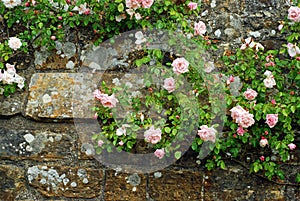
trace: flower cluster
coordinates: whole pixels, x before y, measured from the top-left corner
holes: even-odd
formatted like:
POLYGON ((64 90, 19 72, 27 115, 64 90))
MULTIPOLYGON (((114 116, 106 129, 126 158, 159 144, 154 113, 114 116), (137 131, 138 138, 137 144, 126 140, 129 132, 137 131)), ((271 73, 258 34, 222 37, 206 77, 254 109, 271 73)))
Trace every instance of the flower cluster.
POLYGON ((255 119, 254 121, 253 116, 254 118, 253 114, 249 113, 249 111, 247 111, 240 106, 236 106, 230 110, 231 114, 231 116, 235 122, 236 123, 241 127, 243 128, 247 128, 251 126, 255 123, 255 119))
POLYGON ((17 83, 17 85, 21 90, 24 86, 25 79, 16 73, 16 69, 15 69, 14 65, 8 64, 7 62, 6 66, 6 70, 4 70, 3 74, 1 70, 0 71, 0 82, 2 82, 4 84, 10 84, 17 83))
POLYGON ((216 135, 217 131, 212 127, 208 127, 207 125, 202 125, 201 127, 200 125, 200 130, 198 130, 198 134, 203 141, 210 141, 214 143, 215 143, 216 139, 216 135))
POLYGON ((103 93, 99 90, 98 89, 94 91, 94 94, 93 92, 95 98, 99 100, 104 107, 112 108, 117 106, 115 105, 119 102, 118 99, 116 99, 114 94, 110 95, 110 96, 107 94, 103 93))

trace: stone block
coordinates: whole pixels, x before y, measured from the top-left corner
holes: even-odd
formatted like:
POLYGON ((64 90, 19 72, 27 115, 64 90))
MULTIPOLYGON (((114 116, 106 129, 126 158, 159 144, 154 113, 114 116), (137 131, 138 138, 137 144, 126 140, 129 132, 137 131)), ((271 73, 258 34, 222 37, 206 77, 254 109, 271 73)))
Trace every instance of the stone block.
POLYGON ((118 173, 118 174, 114 171, 112 170, 108 170, 110 171, 106 171, 106 175, 105 196, 105 200, 108 201, 117 201, 122 200, 127 201, 138 200, 146 200, 146 177, 143 175, 131 174, 131 175, 123 173, 118 173))
POLYGON ((16 196, 21 190, 25 188, 24 175, 24 169, 21 167, 15 165, 9 164, 3 164, 5 165, 0 164, 0 200, 10 201, 14 201, 16 196))
POLYGON ((27 169, 26 176, 29 183, 33 187, 44 196, 51 197, 60 197, 60 196, 68 198, 95 198, 101 196, 102 191, 103 173, 103 169, 95 169, 89 168, 79 167, 57 166, 32 166, 27 169))
POLYGON ((204 187, 203 180, 203 173, 198 171, 192 171, 186 170, 178 171, 173 169, 171 170, 165 170, 154 173, 151 174, 149 180, 149 196, 156 201, 161 201, 198 200, 203 200, 203 191, 204 187))
POLYGON ((76 147, 76 142, 74 138, 68 134, 64 133, 56 133, 49 131, 35 130, 31 131, 27 130, 15 130, 0 128, 0 158, 5 159, 15 160, 24 159, 31 159, 41 161, 49 161, 59 159, 70 159, 75 158, 76 147))

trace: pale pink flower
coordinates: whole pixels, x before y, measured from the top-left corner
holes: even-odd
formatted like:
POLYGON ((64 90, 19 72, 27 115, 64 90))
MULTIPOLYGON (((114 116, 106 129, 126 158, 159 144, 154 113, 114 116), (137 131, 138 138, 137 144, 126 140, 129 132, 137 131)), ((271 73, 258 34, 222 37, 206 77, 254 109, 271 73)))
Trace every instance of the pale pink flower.
POLYGON ((142 17, 140 13, 135 13, 135 15, 134 15, 136 20, 138 20, 142 19, 142 17))
POLYGON ((154 1, 155 0, 142 0, 142 7, 145 8, 150 8, 152 5, 154 1))
POLYGON ((105 107, 111 108, 116 107, 116 105, 119 101, 116 99, 114 94, 110 96, 105 96, 101 101, 102 105, 105 107))
POLYGON ((288 10, 288 19, 289 19, 295 22, 300 22, 300 8, 296 6, 291 6, 288 10))
POLYGON ((101 92, 100 90, 96 89, 93 93, 94 97, 99 100, 101 101, 105 96, 109 96, 108 95, 101 92))
POLYGON ((231 117, 235 120, 241 116, 242 114, 248 112, 242 108, 242 107, 238 105, 238 106, 233 107, 230 111, 231 113, 231 117))
POLYGON ((244 95, 247 100, 254 100, 258 94, 255 90, 251 89, 248 88, 247 91, 245 91, 243 95, 244 95))
POLYGON ((197 9, 198 4, 194 2, 190 2, 189 1, 188 6, 190 9, 190 10, 194 10, 197 9))
POLYGON ((121 140, 118 144, 121 146, 125 145, 124 144, 123 140, 122 142, 121 140))
POLYGON ((295 56, 300 54, 300 50, 298 46, 295 45, 297 44, 293 44, 289 43, 287 45, 287 49, 289 54, 291 57, 295 57, 295 56))
POLYGON ((238 127, 237 132, 238 135, 243 136, 243 135, 246 131, 242 128, 244 127, 238 127))
POLYGON ((99 140, 98 142, 98 146, 101 147, 104 143, 104 141, 103 140, 99 140))
POLYGON ((161 135, 162 133, 160 129, 158 128, 159 129, 154 129, 154 126, 151 126, 149 130, 145 131, 144 135, 146 142, 149 142, 153 144, 157 144, 161 139, 161 135))
POLYGON ((268 145, 268 140, 266 138, 262 137, 260 141, 260 146, 262 147, 266 147, 264 146, 268 145))
POLYGON ((137 9, 141 7, 140 2, 141 1, 135 0, 126 0, 126 7, 128 8, 137 9))
POLYGON ((8 63, 7 62, 6 67, 7 72, 13 75, 17 74, 16 73, 16 69, 15 69, 14 65, 12 65, 8 63))
POLYGON ((177 75, 190 71, 188 70, 189 62, 184 58, 178 58, 176 59, 172 62, 173 70, 177 75))
POLYGON ((254 115, 248 112, 244 113, 243 113, 240 117, 236 119, 236 122, 240 127, 247 128, 251 126, 255 123, 255 121, 253 117, 254 117, 254 115))
POLYGON ((154 153, 154 155, 160 159, 162 159, 164 157, 165 153, 164 148, 160 149, 157 149, 154 153))
POLYGON ((21 4, 21 0, 2 0, 3 3, 5 7, 10 8, 12 8, 21 4))
POLYGON ((22 45, 22 43, 20 39, 16 37, 10 37, 8 43, 9 47, 14 50, 15 50, 19 49, 22 45))
POLYGON ((206 26, 204 22, 203 21, 199 21, 199 22, 194 24, 194 35, 204 35, 206 32, 206 26))
POLYGON ((171 76, 170 78, 166 78, 164 81, 164 83, 163 88, 164 88, 170 93, 174 91, 176 87, 175 85, 175 81, 171 76))
POLYGON ((254 115, 249 113, 249 112, 245 110, 240 106, 238 105, 230 110, 231 114, 231 116, 239 126, 243 128, 247 128, 254 124, 255 122, 254 118, 253 120, 254 115))
POLYGON ((99 118, 98 117, 98 113, 95 113, 93 117, 95 119, 99 118))
POLYGON ((249 37, 245 39, 244 42, 240 48, 242 50, 243 50, 250 46, 251 43, 251 47, 253 45, 252 41, 253 43, 253 39, 250 37, 249 37))
POLYGON ((284 25, 282 24, 281 23, 278 27, 278 30, 281 31, 284 25))
POLYGON ((126 128, 129 128, 131 126, 127 124, 123 124, 121 127, 116 130, 116 135, 119 136, 126 135, 126 128))
POLYGON ((272 61, 269 62, 265 64, 266 67, 275 66, 275 63, 272 61))
POLYGON ((270 128, 272 128, 277 124, 278 120, 278 114, 267 114, 266 117, 266 122, 270 128))
POLYGON ((273 73, 267 70, 264 74, 264 75, 268 77, 263 80, 264 84, 267 88, 273 88, 274 85, 275 87, 276 83, 276 82, 273 75, 271 74, 273 73))
POLYGON ((294 150, 296 147, 297 146, 293 143, 289 143, 291 144, 288 144, 288 146, 290 150, 294 150))
POLYGON ((198 130, 198 134, 202 140, 207 141, 215 142, 216 138, 216 135, 217 131, 212 127, 208 127, 207 125, 204 125, 200 126, 200 128, 202 130, 198 130))

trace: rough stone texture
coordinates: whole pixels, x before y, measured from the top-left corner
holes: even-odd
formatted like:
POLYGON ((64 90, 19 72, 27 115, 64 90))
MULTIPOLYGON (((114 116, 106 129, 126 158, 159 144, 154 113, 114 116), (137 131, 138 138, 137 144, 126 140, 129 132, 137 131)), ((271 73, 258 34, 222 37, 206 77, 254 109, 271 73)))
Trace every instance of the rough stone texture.
POLYGON ((205 189, 204 200, 207 201, 228 200, 245 201, 243 200, 252 201, 282 201, 286 200, 285 197, 285 187, 282 185, 276 185, 271 183, 265 182, 261 179, 250 174, 244 169, 237 166, 233 166, 229 165, 227 170, 225 171, 217 169, 212 172, 207 172, 204 183, 205 189))
MULTIPOLYGON (((25 113, 27 116, 37 120, 42 119, 69 119, 73 118, 73 105, 81 105, 82 103, 74 98, 73 93, 78 88, 81 92, 85 92, 85 100, 93 102, 93 98, 92 93, 96 86, 92 87, 94 84, 87 86, 83 84, 92 77, 92 75, 86 74, 56 73, 39 73, 33 75, 29 87, 29 95, 25 113)), ((78 117, 85 118, 84 112, 83 114, 77 113, 78 117)))
POLYGON ((109 201, 122 200, 146 200, 146 177, 143 175, 138 175, 139 179, 140 177, 140 182, 138 186, 136 186, 136 190, 134 192, 134 187, 135 183, 132 183, 128 182, 128 178, 132 175, 130 175, 123 173, 117 173, 114 171, 107 171, 106 174, 105 196, 105 200, 109 201))
POLYGON ((21 113, 23 108, 23 101, 24 97, 20 96, 18 95, 20 94, 14 94, 7 98, 0 96, 0 109, 1 107, 0 113, 0 117, 2 116, 7 117, 21 113))
POLYGON ((94 198, 100 196, 102 191, 102 177, 103 171, 100 169, 83 168, 79 167, 55 166, 32 166, 27 169, 27 179, 30 185, 34 187, 43 195, 48 197, 61 196, 68 198, 94 198))
POLYGON ((160 172, 162 177, 156 178, 161 175, 158 173, 158 176, 156 176, 157 173, 151 174, 149 177, 149 196, 153 199, 157 201, 186 200, 199 200, 203 199, 203 173, 199 171, 175 170, 164 170, 160 172))
POLYGON ((15 165, 5 164, 1 164, 0 162, 0 187, 1 185, 0 192, 0 200, 7 201, 13 201, 16 196, 21 190, 25 188, 24 173, 24 168, 15 165))
POLYGON ((74 137, 72 137, 68 134, 62 133, 56 133, 49 131, 31 130, 33 131, 25 130, 12 130, 0 127, 0 158, 4 159, 17 160, 22 158, 27 159, 31 159, 41 161, 48 161, 60 159, 74 159, 75 155, 75 147, 76 143, 74 137))

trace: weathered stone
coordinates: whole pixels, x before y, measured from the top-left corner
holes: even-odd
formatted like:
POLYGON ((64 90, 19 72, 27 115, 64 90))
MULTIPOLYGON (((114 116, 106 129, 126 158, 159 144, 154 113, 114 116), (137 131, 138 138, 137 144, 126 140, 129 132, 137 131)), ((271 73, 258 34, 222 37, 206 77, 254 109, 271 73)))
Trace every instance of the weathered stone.
POLYGON ((23 107, 24 103, 23 105, 24 96, 23 98, 22 95, 18 94, 13 94, 15 95, 9 95, 11 96, 7 97, 0 96, 0 117, 2 116, 6 117, 18 114, 22 112, 23 107))
POLYGON ((4 165, 0 164, 0 200, 7 201, 11 201, 15 200, 16 195, 23 189, 25 188, 24 175, 24 169, 15 165, 4 165))
POLYGON ((221 200, 228 200, 245 201, 243 200, 252 201, 258 200, 271 201, 281 201, 285 200, 284 190, 284 186, 280 185, 276 185, 271 183, 265 182, 261 179, 249 174, 249 172, 242 168, 236 166, 228 165, 227 170, 214 169, 216 170, 206 173, 205 186, 205 195, 204 200, 210 201, 221 200))
MULTIPOLYGON (((73 105, 81 106, 80 100, 76 100, 73 96, 74 90, 79 89, 83 94, 81 94, 86 101, 93 103, 94 99, 92 93, 95 88, 97 84, 93 84, 93 82, 86 82, 92 78, 92 74, 80 74, 58 73, 39 73, 33 75, 29 87, 29 95, 27 104, 25 112, 27 116, 38 120, 41 119, 69 119, 73 118, 73 105), (90 84, 90 86, 85 86, 86 83, 90 84)), ((87 118, 84 113, 77 113, 78 117, 87 118)))
POLYGON ((146 200, 146 177, 143 175, 138 175, 138 177, 134 176, 135 177, 138 178, 139 182, 133 182, 129 179, 133 177, 133 176, 128 174, 114 172, 116 171, 108 170, 110 171, 106 171, 106 175, 105 196, 105 200, 107 201, 124 200, 146 200))
POLYGON ((96 169, 75 167, 59 166, 32 166, 27 169, 26 176, 28 181, 30 185, 34 187, 43 195, 49 197, 57 197, 61 196, 69 198, 94 198, 100 196, 102 192, 103 173, 102 169, 96 169))
POLYGON ((172 170, 162 170, 161 173, 161 177, 157 178, 158 177, 151 173, 149 180, 150 189, 149 192, 149 196, 153 199, 157 201, 174 200, 202 200, 204 192, 203 179, 203 173, 198 171, 194 171, 184 170, 180 171, 172 170))
POLYGON ((48 131, 43 131, 35 130, 31 131, 17 130, 11 130, 3 128, 0 128, 0 158, 15 160, 20 159, 30 159, 47 161, 59 159, 70 159, 75 157, 76 145, 75 139, 68 134, 62 133, 56 133, 48 131))

